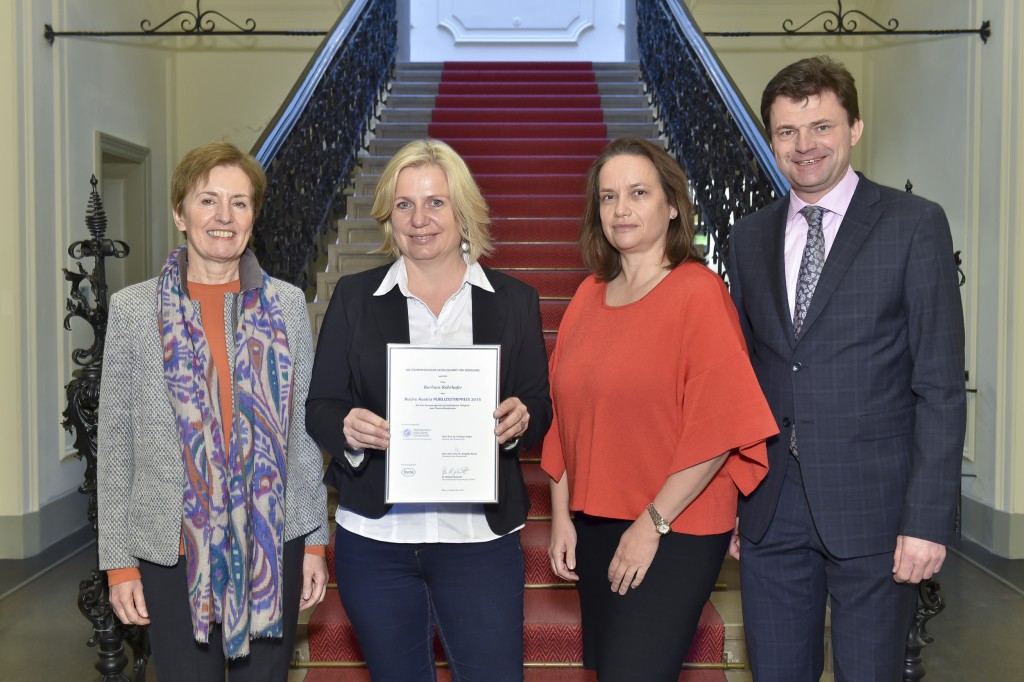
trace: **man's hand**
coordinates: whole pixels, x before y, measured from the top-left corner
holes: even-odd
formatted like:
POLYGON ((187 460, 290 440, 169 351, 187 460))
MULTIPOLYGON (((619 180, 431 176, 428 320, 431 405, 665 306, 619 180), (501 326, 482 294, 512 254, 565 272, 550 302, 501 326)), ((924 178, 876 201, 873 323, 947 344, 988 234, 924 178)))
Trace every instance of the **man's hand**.
POLYGON ((936 573, 940 571, 946 555, 946 549, 944 545, 917 538, 900 535, 897 539, 897 544, 894 556, 893 574, 895 582, 902 583, 917 583, 929 579, 936 573))

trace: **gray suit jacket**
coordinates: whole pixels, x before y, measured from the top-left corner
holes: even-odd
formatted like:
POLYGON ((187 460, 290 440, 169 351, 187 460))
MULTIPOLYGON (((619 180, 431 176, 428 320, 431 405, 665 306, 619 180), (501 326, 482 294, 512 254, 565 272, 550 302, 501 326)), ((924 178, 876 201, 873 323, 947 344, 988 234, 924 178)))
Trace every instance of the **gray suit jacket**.
POLYGON ((754 368, 782 433, 768 442, 770 472, 757 491, 740 501, 740 530, 747 539, 759 542, 774 514, 789 458, 790 430, 796 424, 804 485, 814 523, 827 548, 840 559, 892 551, 900 534, 946 544, 954 527, 966 417, 964 382, 964 324, 950 229, 939 205, 907 193, 875 184, 862 176, 820 276, 799 340, 794 337, 784 275, 784 237, 789 195, 737 223, 731 235, 729 271, 732 290, 754 368))
MULTIPOLYGON (((183 509, 182 504, 184 473, 182 446, 163 378, 163 347, 158 326, 156 278, 123 289, 111 297, 100 394, 97 465, 98 496, 99 566, 104 570, 136 566, 138 558, 162 565, 174 565, 178 560, 183 509)), ((323 462, 319 449, 305 431, 305 403, 314 355, 305 297, 296 287, 274 278, 273 283, 280 297, 294 369, 292 408, 287 455, 285 541, 306 535, 306 545, 324 545, 328 540, 326 489, 321 481, 323 462)), ((242 289, 253 287, 260 268, 249 251, 242 259, 242 289)), ((231 296, 225 306, 225 324, 232 330, 239 315, 240 296, 231 296)), ((229 361, 234 364, 234 353, 229 350, 229 361)))

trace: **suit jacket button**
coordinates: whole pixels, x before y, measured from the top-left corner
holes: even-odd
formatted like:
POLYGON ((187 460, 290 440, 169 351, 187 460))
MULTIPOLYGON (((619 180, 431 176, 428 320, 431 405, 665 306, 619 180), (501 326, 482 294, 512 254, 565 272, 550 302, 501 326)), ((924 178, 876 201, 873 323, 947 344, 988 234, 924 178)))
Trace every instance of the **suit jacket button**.
POLYGON ((797 362, 792 365, 792 370, 793 372, 797 372, 802 371, 803 367, 802 363, 797 362))
POLYGON ((792 422, 790 418, 785 416, 782 420, 782 426, 787 428, 791 426, 792 422))

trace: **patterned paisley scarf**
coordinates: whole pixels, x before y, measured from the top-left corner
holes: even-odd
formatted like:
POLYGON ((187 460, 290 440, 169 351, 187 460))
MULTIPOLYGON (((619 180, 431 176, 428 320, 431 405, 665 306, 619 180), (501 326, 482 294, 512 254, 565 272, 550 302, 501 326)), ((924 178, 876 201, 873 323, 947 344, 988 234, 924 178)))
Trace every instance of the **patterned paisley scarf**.
POLYGON ((240 323, 234 334, 234 415, 221 415, 218 382, 198 313, 182 288, 184 246, 171 253, 158 278, 159 316, 164 353, 164 377, 183 446, 185 473, 183 497, 183 537, 194 639, 207 644, 211 622, 222 624, 224 653, 229 659, 248 655, 250 638, 282 636, 281 582, 285 511, 286 446, 291 410, 292 370, 285 325, 278 297, 265 272, 261 287, 243 291, 240 323), (223 418, 233 419, 230 441, 225 447, 221 423, 223 418))

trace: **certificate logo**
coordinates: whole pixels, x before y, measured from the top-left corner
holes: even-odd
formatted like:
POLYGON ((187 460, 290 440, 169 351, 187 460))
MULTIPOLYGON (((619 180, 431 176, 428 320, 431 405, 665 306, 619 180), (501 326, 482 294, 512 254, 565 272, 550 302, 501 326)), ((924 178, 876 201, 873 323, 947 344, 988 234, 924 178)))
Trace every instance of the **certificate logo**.
POLYGON ((401 469, 401 474, 405 477, 412 477, 416 475, 416 471, 415 467, 407 466, 401 469))
POLYGON ((412 433, 413 433, 411 428, 405 428, 402 433, 405 438, 407 438, 411 437, 412 433))

